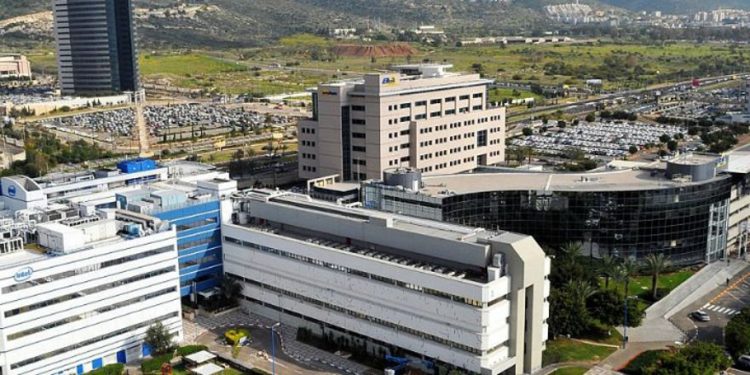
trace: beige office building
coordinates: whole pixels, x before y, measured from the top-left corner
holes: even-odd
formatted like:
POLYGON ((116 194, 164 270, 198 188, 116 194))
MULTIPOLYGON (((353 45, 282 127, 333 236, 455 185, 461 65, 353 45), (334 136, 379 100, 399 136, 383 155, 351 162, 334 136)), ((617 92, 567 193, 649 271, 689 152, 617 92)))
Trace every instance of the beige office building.
POLYGON ((22 55, 5 55, 0 57, 0 78, 10 78, 31 77, 31 69, 30 64, 26 57, 22 55))
POLYGON ((365 75, 363 80, 320 85, 313 95, 313 117, 299 123, 299 170, 301 178, 308 179, 339 174, 344 181, 356 181, 382 177, 383 170, 396 167, 410 167, 418 169, 425 175, 458 173, 472 170, 481 165, 492 165, 504 161, 505 123, 505 108, 491 107, 487 100, 487 86, 492 82, 474 74, 460 74, 447 72, 451 65, 425 65, 396 66, 392 73, 374 73, 365 75))

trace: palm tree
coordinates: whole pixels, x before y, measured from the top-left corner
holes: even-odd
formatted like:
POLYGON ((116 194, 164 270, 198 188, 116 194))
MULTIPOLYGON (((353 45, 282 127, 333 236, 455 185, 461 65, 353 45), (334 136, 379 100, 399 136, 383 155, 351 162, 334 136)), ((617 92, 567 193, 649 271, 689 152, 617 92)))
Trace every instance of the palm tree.
POLYGON ((576 300, 578 302, 582 305, 585 306, 587 300, 592 296, 597 293, 597 288, 587 282, 579 280, 569 282, 567 286, 571 289, 572 294, 576 300))
POLYGON ((645 263, 647 268, 651 274, 652 278, 652 297, 655 302, 657 298, 658 280, 659 275, 663 270, 669 266, 670 261, 663 253, 655 254, 651 253, 645 259, 645 263))
POLYGON ((624 283, 624 296, 627 301, 630 277, 637 271, 637 265, 634 261, 629 258, 625 258, 618 266, 616 270, 616 274, 615 278, 624 283))
POLYGON ((229 301, 235 303, 240 296, 242 291, 243 287, 236 279, 224 276, 221 280, 221 286, 220 286, 223 296, 229 301))
POLYGON ((605 255, 601 260, 599 268, 601 274, 605 279, 605 289, 608 289, 610 279, 614 276, 617 267, 617 263, 616 259, 609 255, 605 255))

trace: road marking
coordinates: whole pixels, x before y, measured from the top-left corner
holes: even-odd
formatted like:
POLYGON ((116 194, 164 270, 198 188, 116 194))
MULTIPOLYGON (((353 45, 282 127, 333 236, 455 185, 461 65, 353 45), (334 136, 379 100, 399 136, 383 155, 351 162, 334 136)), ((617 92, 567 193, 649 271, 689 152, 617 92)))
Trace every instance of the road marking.
POLYGON ((708 310, 713 311, 715 311, 720 307, 715 305, 710 305, 708 309, 708 310))

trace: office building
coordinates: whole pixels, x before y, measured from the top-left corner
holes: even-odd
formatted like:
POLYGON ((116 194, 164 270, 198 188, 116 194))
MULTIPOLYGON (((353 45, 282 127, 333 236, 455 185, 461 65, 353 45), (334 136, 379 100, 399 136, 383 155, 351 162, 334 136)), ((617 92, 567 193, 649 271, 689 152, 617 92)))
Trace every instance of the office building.
POLYGON ((0 261, 0 368, 3 374, 81 374, 112 363, 126 363, 150 354, 151 348, 143 342, 147 328, 160 321, 174 336, 174 341, 182 339, 180 292, 175 230, 162 222, 135 216, 128 212, 109 210, 95 216, 71 218, 38 224, 32 221, 7 219, 1 220, 0 261))
POLYGON ((79 95, 88 96, 138 90, 138 68, 135 33, 131 0, 54 0, 54 25, 58 56, 58 64, 61 92, 65 95, 79 95))
POLYGON ((724 258, 728 237, 727 231, 730 218, 730 196, 734 179, 728 173, 717 173, 717 166, 723 163, 719 156, 689 155, 672 161, 639 168, 590 173, 534 173, 506 170, 501 172, 421 177, 412 171, 394 172, 405 175, 398 179, 367 182, 362 191, 364 207, 419 217, 498 230, 507 230, 531 235, 543 245, 557 247, 569 242, 581 242, 587 255, 642 259, 650 253, 663 253, 676 265, 688 265, 718 260, 724 258))
POLYGON ((314 335, 338 338, 365 346, 370 353, 388 353, 413 359, 412 363, 420 367, 426 362, 443 369, 456 368, 465 373, 488 374, 513 374, 530 373, 540 368, 547 335, 550 260, 532 237, 508 232, 494 232, 370 210, 351 208, 290 193, 262 190, 254 190, 235 196, 233 222, 222 225, 225 276, 242 281, 243 309, 308 330, 314 335))
POLYGON ((505 135, 505 109, 488 104, 487 87, 492 81, 480 78, 479 74, 459 74, 447 72, 451 65, 424 65, 396 66, 394 72, 366 74, 363 80, 320 85, 313 93, 313 117, 298 124, 299 152, 299 175, 303 180, 338 175, 345 181, 358 181, 380 177, 385 169, 396 167, 409 167, 417 169, 428 175, 467 172, 481 165, 493 165, 504 161, 505 135))
POLYGON ((176 227, 180 277, 180 295, 194 302, 198 302, 197 293, 211 290, 218 286, 222 275, 221 222, 231 217, 231 206, 230 195, 237 191, 237 182, 229 179, 228 173, 224 176, 198 181, 194 185, 183 181, 176 183, 167 182, 155 183, 141 189, 116 194, 117 207, 144 215, 153 216, 176 227))
POLYGON ((26 56, 20 55, 7 55, 5 56, 0 56, 0 79, 17 78, 31 78, 32 74, 30 64, 26 56))

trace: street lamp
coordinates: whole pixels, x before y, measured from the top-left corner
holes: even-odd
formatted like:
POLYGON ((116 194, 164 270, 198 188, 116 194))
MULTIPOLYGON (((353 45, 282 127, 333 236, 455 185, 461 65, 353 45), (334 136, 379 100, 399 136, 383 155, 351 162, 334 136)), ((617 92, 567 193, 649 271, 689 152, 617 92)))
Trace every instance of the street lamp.
POLYGON ((272 375, 275 375, 275 329, 281 325, 281 324, 282 323, 278 322, 271 326, 271 334, 272 354, 272 375))

